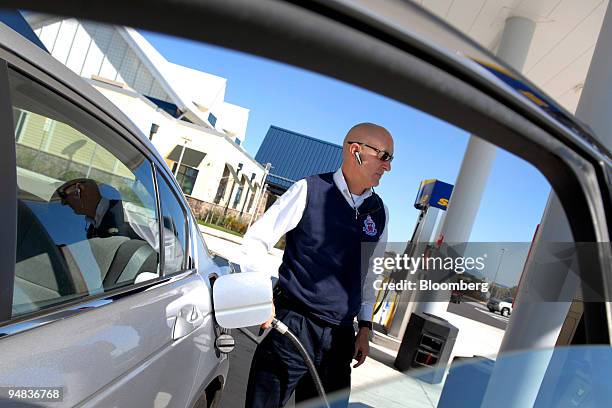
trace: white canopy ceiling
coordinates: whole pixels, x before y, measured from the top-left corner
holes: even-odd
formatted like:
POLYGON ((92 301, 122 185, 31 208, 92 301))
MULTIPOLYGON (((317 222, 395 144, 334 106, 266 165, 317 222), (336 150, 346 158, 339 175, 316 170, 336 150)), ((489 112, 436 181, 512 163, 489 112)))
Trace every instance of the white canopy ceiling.
POLYGON ((523 72, 527 77, 571 112, 575 111, 602 24, 609 0, 413 0, 418 4, 432 12, 488 49, 495 50, 499 42, 506 18, 513 16, 521 16, 529 18, 537 23, 535 31, 523 72))

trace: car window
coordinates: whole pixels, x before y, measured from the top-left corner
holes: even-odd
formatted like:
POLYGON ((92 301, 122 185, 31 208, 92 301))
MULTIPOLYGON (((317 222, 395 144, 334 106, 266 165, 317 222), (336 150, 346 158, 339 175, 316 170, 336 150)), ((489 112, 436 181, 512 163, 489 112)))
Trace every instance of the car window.
POLYGON ((161 175, 158 179, 158 186, 163 222, 164 258, 164 274, 170 274, 182 271, 186 268, 186 239, 187 229, 185 213, 182 206, 165 179, 161 175))
POLYGON ((200 226, 192 212, 191 213, 190 220, 191 230, 189 242, 190 254, 190 258, 198 271, 202 274, 203 277, 208 278, 208 273, 216 273, 216 267, 203 236, 200 226))
POLYGON ((98 294, 113 289, 157 277, 159 269, 159 231, 151 163, 136 149, 115 132, 76 106, 20 73, 12 71, 10 75, 11 95, 14 115, 18 193, 17 200, 18 212, 15 279, 12 315, 16 316, 69 301, 79 297, 98 294))

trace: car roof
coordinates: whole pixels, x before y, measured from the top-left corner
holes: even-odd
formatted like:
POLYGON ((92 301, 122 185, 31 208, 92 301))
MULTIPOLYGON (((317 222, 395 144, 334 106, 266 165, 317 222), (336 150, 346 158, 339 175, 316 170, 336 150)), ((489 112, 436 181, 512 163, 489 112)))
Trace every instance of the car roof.
POLYGON ((48 53, 3 23, 0 23, 0 47, 18 56, 55 79, 94 105, 114 120, 142 144, 147 148, 149 155, 155 157, 159 163, 164 163, 162 158, 152 144, 128 117, 89 83, 59 62, 48 53))
POLYGON ((303 63, 309 54, 307 49, 301 49, 296 58, 295 44, 281 45, 277 34, 296 31, 290 39, 299 42, 305 28, 284 21, 290 9, 313 13, 332 20, 417 56, 490 95, 538 125, 551 130, 555 137, 600 160, 612 163, 612 153, 593 134, 589 128, 523 76, 467 36, 421 7, 406 0, 388 0, 384 2, 368 0, 313 0, 306 2, 293 0, 279 1, 210 0, 205 2, 194 0, 175 1, 171 0, 158 0, 150 8, 142 9, 138 3, 120 1, 90 2, 84 7, 68 2, 51 2, 44 0, 5 0, 6 7, 26 8, 46 13, 69 15, 114 24, 134 26, 231 48, 284 62, 312 70, 312 61, 303 63), (239 29, 227 30, 229 22, 240 25, 239 29), (524 89, 528 89, 535 99, 525 95, 524 89), (265 46, 266 41, 274 41, 274 47, 265 46), (166 11, 162 19, 160 10, 166 11), (116 13, 118 7, 125 11, 116 13), (273 6, 276 13, 269 13, 273 6))

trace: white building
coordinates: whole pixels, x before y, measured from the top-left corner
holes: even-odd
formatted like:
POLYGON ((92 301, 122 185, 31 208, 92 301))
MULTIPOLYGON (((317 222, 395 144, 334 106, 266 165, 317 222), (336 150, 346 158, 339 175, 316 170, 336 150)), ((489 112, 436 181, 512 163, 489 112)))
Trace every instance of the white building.
POLYGON ((130 118, 143 133, 151 135, 152 141, 177 178, 197 215, 216 207, 218 212, 229 213, 247 220, 254 212, 261 190, 265 169, 240 146, 244 140, 250 110, 224 101, 227 79, 168 62, 142 35, 133 29, 45 15, 28 13, 25 17, 37 35, 53 56, 73 71, 87 80, 130 118), (151 130, 157 126, 157 131, 152 136, 151 130))

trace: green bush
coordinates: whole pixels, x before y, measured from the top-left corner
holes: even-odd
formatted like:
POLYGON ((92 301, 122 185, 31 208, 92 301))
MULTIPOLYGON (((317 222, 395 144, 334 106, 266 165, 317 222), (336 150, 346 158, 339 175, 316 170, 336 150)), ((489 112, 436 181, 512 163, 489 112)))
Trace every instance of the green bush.
POLYGON ((219 209, 211 209, 213 210, 204 211, 200 214, 199 221, 202 224, 217 227, 221 230, 227 230, 242 235, 247 231, 248 224, 241 219, 236 217, 233 215, 223 215, 223 211, 219 209))

